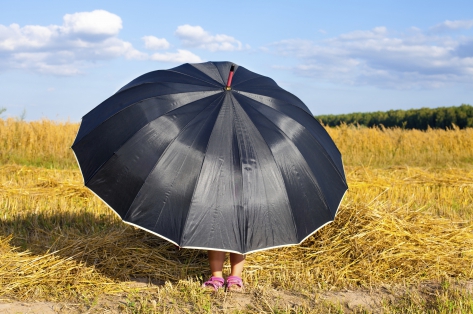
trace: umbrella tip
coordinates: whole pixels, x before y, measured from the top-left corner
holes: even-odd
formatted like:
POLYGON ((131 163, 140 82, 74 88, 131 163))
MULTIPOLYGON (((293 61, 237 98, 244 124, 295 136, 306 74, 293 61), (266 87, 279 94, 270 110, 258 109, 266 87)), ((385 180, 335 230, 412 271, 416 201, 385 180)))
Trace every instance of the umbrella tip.
POLYGON ((236 65, 232 64, 230 70, 225 89, 227 90, 231 90, 231 84, 234 72, 235 66, 236 65))

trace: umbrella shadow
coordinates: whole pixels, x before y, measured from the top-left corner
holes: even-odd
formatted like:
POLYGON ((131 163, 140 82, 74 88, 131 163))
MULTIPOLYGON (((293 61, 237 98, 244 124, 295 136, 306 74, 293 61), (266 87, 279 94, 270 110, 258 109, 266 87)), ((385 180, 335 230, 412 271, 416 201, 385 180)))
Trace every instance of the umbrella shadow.
POLYGON ((176 281, 192 277, 201 279, 208 275, 208 265, 206 251, 179 249, 171 243, 152 234, 125 224, 113 215, 106 215, 98 216, 84 210, 77 213, 66 212, 62 213, 46 213, 18 215, 14 217, 0 220, 0 237, 13 236, 9 244, 15 247, 17 252, 28 251, 34 255, 41 256, 52 253, 61 258, 75 261, 87 267, 92 267, 98 272, 116 281, 133 280, 139 284, 150 283, 159 285, 167 281, 176 281))

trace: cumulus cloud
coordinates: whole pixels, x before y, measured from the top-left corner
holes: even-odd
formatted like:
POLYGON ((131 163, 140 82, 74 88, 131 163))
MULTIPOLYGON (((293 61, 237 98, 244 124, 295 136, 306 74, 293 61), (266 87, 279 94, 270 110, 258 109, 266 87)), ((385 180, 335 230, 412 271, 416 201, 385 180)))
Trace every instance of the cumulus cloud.
MULTIPOLYGON (((148 60, 174 63, 203 62, 199 56, 187 49, 177 49, 173 51, 165 51, 171 48, 170 42, 165 38, 161 38, 151 35, 141 37, 147 50, 154 51, 146 53, 135 49, 131 43, 118 37, 123 27, 122 19, 117 15, 104 10, 95 10, 90 12, 79 12, 71 14, 64 14, 62 25, 27 25, 21 26, 17 24, 5 25, 0 25, 0 70, 15 68, 48 74, 69 76, 79 74, 88 67, 94 66, 97 61, 108 60, 119 57, 131 60, 148 60)), ((235 51, 251 48, 231 36, 223 34, 213 35, 199 26, 186 25, 178 26, 174 34, 180 40, 182 47, 199 48, 213 52, 218 51, 235 51)))
POLYGON ((164 50, 170 48, 170 43, 164 38, 158 38, 154 36, 144 36, 142 38, 144 42, 147 49, 154 50, 164 50))
POLYGON ((467 82, 473 80, 473 38, 464 37, 433 36, 418 29, 412 29, 410 33, 394 36, 384 27, 377 27, 370 30, 358 30, 317 42, 300 39, 292 39, 279 41, 268 46, 273 53, 290 58, 295 58, 298 63, 290 68, 300 76, 310 76, 315 78, 338 83, 342 82, 355 85, 373 85, 382 87, 399 89, 408 88, 437 88, 453 82, 467 82))
POLYGON ((150 59, 156 61, 170 62, 179 63, 196 63, 203 62, 200 57, 187 50, 184 50, 178 49, 176 53, 167 52, 163 53, 155 53, 151 55, 150 59))
POLYGON ((91 36, 108 37, 117 35, 122 28, 122 21, 120 17, 114 14, 104 10, 95 10, 91 12, 82 12, 71 14, 66 14, 63 18, 64 22, 62 28, 65 33, 70 33, 80 35, 91 36))
POLYGON ((431 31, 438 32, 453 30, 462 29, 469 29, 473 27, 473 20, 457 20, 453 21, 447 20, 434 26, 430 28, 431 31))
POLYGON ((0 25, 0 57, 4 60, 0 63, 0 67, 7 68, 19 68, 43 73, 59 75, 75 75, 81 72, 82 68, 94 61, 110 59, 118 57, 124 57, 128 59, 146 59, 147 55, 133 48, 132 44, 116 37, 122 28, 122 21, 120 17, 112 13, 102 10, 96 10, 91 12, 81 12, 63 15, 63 25, 51 25, 47 26, 35 25, 27 25, 22 27, 17 24, 12 24, 8 26, 0 25))
POLYGON ((242 43, 234 38, 228 35, 222 34, 212 35, 206 31, 200 26, 193 26, 187 24, 178 26, 174 34, 183 42, 184 46, 200 48, 214 52, 215 51, 234 51, 243 49, 242 43))

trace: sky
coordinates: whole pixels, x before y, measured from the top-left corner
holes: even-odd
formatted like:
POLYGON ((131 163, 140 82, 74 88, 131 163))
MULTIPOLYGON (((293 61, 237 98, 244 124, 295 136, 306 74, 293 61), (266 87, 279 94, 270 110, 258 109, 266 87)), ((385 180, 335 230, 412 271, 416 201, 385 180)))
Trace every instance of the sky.
POLYGON ((0 108, 6 109, 0 117, 19 117, 29 120, 48 119, 77 122, 88 112, 136 77, 151 71, 172 68, 187 62, 230 61, 259 74, 271 77, 283 88, 299 97, 315 115, 378 111, 427 107, 459 106, 464 103, 473 105, 473 0, 429 1, 404 0, 362 1, 345 0, 331 1, 245 1, 158 1, 35 1, 29 0, 17 1, 3 0, 0 15, 0 108))

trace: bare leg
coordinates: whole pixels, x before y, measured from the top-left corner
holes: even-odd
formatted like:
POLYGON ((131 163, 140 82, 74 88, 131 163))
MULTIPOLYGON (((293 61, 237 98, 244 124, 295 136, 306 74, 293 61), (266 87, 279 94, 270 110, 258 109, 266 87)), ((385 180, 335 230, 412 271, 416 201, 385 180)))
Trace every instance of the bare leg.
POLYGON ((241 277, 244 265, 245 259, 246 256, 244 255, 234 253, 230 253, 231 273, 230 275, 232 276, 236 276, 241 277))
POLYGON ((208 257, 212 276, 223 278, 222 269, 223 271, 223 266, 225 259, 226 252, 208 250, 208 257))
POLYGON ((230 253, 231 273, 229 277, 227 277, 227 284, 226 291, 233 292, 243 292, 244 288, 243 289, 243 284, 241 278, 242 272, 244 265, 245 259, 245 255, 238 254, 234 253, 230 253))

